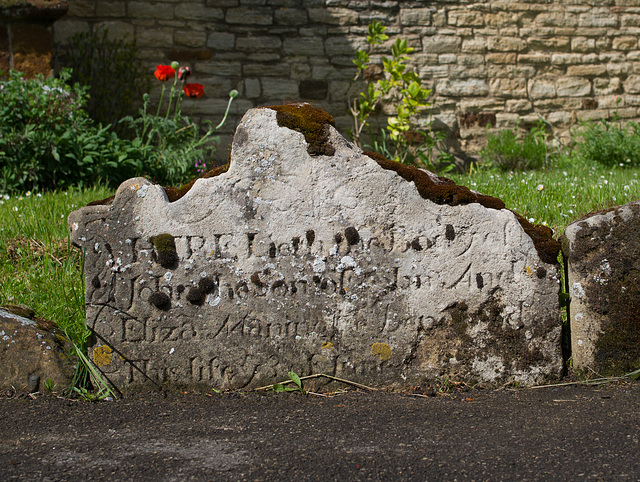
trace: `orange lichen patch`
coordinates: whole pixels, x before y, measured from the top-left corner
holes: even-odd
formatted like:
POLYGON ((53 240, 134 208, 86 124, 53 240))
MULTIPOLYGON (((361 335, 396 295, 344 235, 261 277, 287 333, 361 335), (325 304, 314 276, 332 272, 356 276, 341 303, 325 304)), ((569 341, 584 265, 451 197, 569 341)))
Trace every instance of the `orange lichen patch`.
POLYGON ((113 352, 109 346, 105 345, 97 346, 93 351, 93 360, 96 365, 100 367, 108 365, 112 362, 113 352))
POLYGON ((392 349, 388 344, 384 343, 374 343, 371 348, 371 354, 375 356, 379 356, 382 361, 389 359, 392 355, 392 349))
POLYGON ((329 342, 325 342, 321 345, 321 349, 330 349, 334 348, 334 347, 333 343, 329 342))
MULTIPOLYGON (((363 153, 376 161, 382 168, 395 171, 405 180, 414 182, 421 196, 438 204, 447 204, 452 206, 473 203, 478 203, 485 207, 498 210, 504 209, 505 205, 502 200, 474 192, 463 186, 459 186, 449 179, 430 174, 425 171, 390 160, 377 153, 367 151, 363 153)), ((553 238, 553 231, 548 227, 541 225, 533 225, 520 215, 514 212, 518 221, 523 228, 526 234, 530 236, 541 260, 547 263, 556 264, 561 244, 553 238)))
POLYGON ((203 175, 178 188, 170 187, 163 187, 165 191, 170 202, 174 202, 183 197, 193 186, 198 179, 202 179, 215 177, 224 173, 228 171, 230 164, 228 163, 212 169, 203 175))
POLYGON ((335 152, 334 148, 329 142, 329 126, 335 126, 335 122, 332 116, 326 112, 313 107, 309 103, 294 104, 280 105, 265 107, 277 111, 277 122, 280 127, 286 127, 303 134, 307 143, 307 150, 309 154, 313 156, 322 155, 332 156, 335 152))

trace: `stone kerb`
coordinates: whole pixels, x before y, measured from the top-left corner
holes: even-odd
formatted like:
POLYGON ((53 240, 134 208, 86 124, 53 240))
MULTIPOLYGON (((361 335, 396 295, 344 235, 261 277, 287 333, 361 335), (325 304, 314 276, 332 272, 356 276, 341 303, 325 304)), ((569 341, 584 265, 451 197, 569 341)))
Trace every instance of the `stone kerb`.
POLYGON ((568 275, 570 302, 569 308, 573 367, 587 374, 595 373, 602 376, 620 376, 640 368, 640 274, 640 201, 601 212, 594 213, 567 226, 563 238, 563 251, 568 260, 568 275))
MULTIPOLYGON (((445 376, 491 386, 514 380, 527 386, 559 375, 561 370, 558 268, 541 260, 533 242, 510 210, 487 208, 475 201, 456 205, 438 204, 421 196, 415 185, 367 156, 326 123, 319 138, 306 142, 304 134, 279 125, 280 119, 273 108, 251 109, 243 118, 235 134, 229 170, 213 178, 198 180, 182 198, 170 203, 164 189, 140 177, 121 184, 111 205, 89 206, 73 212, 68 219, 72 241, 85 250, 87 324, 97 335, 91 358, 123 393, 145 384, 163 386, 198 385, 238 389, 275 382, 292 369, 298 374, 325 373, 376 386, 397 387, 445 376)), ((434 183, 452 184, 429 174, 434 183)))

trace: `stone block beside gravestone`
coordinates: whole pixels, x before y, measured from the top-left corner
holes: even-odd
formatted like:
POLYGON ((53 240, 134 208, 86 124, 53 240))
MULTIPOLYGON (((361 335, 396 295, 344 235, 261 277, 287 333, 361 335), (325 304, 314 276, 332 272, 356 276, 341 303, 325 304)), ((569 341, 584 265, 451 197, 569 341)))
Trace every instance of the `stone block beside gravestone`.
POLYGON ((23 306, 8 305, 0 307, 0 389, 3 395, 24 392, 44 392, 47 387, 59 393, 67 389, 72 379, 74 370, 67 356, 68 349, 66 337, 52 322, 42 319, 32 319, 34 315, 33 311, 23 306))
POLYGON ((588 375, 605 376, 620 376, 640 368, 640 202, 634 202, 626 205, 591 214, 567 227, 563 237, 563 251, 568 260, 568 279, 570 299, 569 311, 571 332, 572 366, 588 375))
POLYGON ((284 379, 289 369, 300 375, 323 373, 380 387, 405 387, 444 377, 491 386, 514 381, 529 385, 558 376, 561 372, 558 245, 547 228, 532 225, 505 208, 500 200, 480 195, 433 174, 363 153, 335 130, 330 115, 303 104, 249 110, 235 132, 229 166, 180 189, 164 189, 140 177, 123 183, 110 204, 84 207, 69 215, 71 240, 85 250, 87 324, 97 336, 91 359, 123 393, 145 386, 204 386, 222 389, 252 388, 284 379))

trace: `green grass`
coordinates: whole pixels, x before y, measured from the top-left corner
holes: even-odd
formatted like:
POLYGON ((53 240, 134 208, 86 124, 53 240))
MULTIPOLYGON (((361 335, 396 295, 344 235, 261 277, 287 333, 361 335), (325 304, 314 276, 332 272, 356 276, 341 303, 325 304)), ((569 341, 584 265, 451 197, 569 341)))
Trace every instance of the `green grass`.
POLYGON ((558 236, 572 222, 592 211, 640 200, 640 168, 607 168, 597 165, 573 164, 547 171, 507 172, 476 171, 471 174, 457 175, 446 175, 456 182, 484 194, 500 198, 505 202, 507 208, 514 210, 536 224, 544 224, 551 227, 558 236))
POLYGON ((78 344, 82 344, 85 337, 84 310, 84 286, 82 276, 82 252, 68 243, 67 217, 69 213, 93 200, 106 198, 113 193, 105 188, 95 188, 86 190, 73 189, 63 192, 40 194, 25 193, 17 196, 0 196, 0 304, 24 304, 35 310, 36 316, 52 320, 78 344))

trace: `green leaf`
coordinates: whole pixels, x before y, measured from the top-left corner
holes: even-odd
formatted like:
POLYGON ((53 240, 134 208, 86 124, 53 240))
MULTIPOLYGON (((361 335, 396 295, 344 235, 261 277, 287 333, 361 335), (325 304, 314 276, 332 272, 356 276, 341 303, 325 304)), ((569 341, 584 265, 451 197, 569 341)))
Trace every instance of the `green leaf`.
POLYGON ((407 89, 409 93, 412 97, 418 97, 420 93, 420 87, 418 83, 416 82, 412 82, 407 89))
POLYGON ((293 382, 301 389, 302 387, 302 383, 299 377, 295 372, 289 370, 288 375, 293 382))

